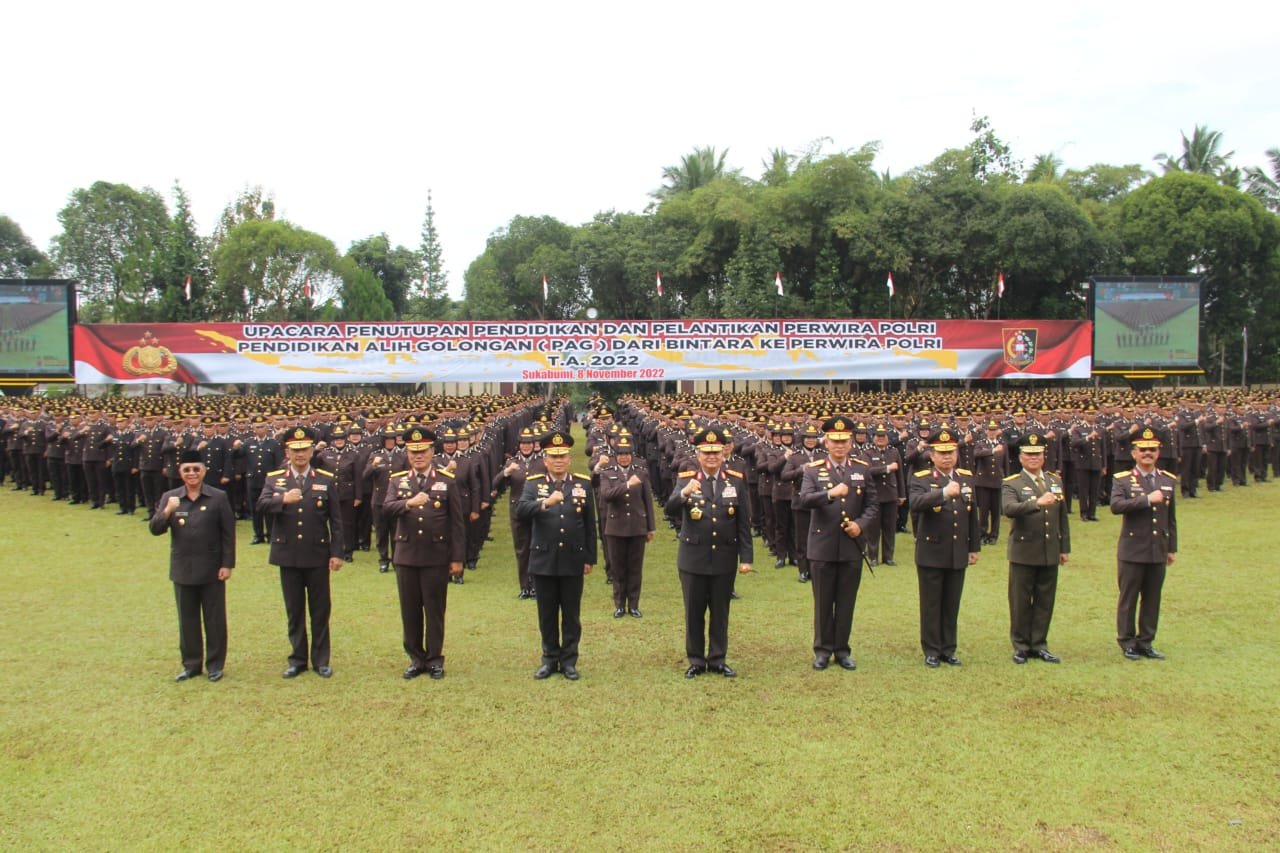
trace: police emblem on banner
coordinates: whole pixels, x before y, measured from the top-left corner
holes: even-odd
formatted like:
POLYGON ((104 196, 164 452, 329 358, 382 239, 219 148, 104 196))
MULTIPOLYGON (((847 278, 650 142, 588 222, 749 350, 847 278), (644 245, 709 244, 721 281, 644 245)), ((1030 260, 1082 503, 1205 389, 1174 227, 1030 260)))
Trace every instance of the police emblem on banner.
POLYGON ((1023 370, 1029 366, 1035 361, 1037 354, 1037 329, 1002 329, 1004 361, 1017 370, 1023 370))
POLYGON ((122 359, 122 369, 133 376, 170 376, 178 370, 178 361, 169 349, 160 345, 159 340, 148 330, 139 343, 126 351, 122 359))

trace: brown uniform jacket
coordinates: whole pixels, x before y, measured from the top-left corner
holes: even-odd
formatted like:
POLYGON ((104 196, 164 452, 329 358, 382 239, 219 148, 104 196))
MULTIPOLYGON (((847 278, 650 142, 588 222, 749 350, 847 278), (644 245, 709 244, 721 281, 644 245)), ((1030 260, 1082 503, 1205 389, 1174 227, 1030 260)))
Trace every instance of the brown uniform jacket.
POLYGON ((260 513, 272 513, 277 516, 272 527, 269 561, 274 565, 312 568, 327 565, 330 557, 343 557, 343 540, 341 523, 334 486, 335 478, 332 472, 312 466, 303 482, 298 484, 289 467, 270 472, 257 501, 257 508, 260 513), (295 487, 302 488, 302 500, 292 505, 284 505, 284 493, 295 487))
POLYGON ((396 519, 394 553, 394 564, 413 567, 446 567, 451 563, 462 563, 465 559, 467 513, 469 509, 462 497, 453 474, 433 465, 422 476, 411 470, 392 473, 383 500, 383 512, 396 519), (426 492, 431 500, 419 507, 409 507, 406 502, 421 492, 426 492))
POLYGON ((1113 482, 1110 503, 1112 514, 1124 515, 1118 545, 1118 560, 1125 562, 1148 563, 1166 563, 1168 555, 1177 552, 1177 534, 1175 496, 1178 490, 1178 478, 1158 468, 1154 470, 1154 488, 1148 488, 1143 482, 1142 476, 1136 467, 1132 471, 1116 476, 1113 482), (1163 490, 1165 502, 1153 505, 1148 502, 1147 493, 1156 489, 1163 490))

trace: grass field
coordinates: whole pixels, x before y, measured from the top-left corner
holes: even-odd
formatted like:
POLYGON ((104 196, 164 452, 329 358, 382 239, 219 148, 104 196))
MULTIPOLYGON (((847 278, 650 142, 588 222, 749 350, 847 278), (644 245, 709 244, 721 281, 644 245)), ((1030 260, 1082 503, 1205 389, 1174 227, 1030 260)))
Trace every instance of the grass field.
POLYGON ((960 619, 960 669, 923 667, 917 641, 917 597, 908 541, 900 542, 899 566, 864 578, 854 625, 855 673, 811 670, 811 590, 758 555, 759 571, 740 580, 731 620, 729 660, 741 677, 683 679, 682 613, 672 534, 664 528, 649 548, 642 619, 614 620, 602 573, 587 580, 580 682, 531 679, 540 658, 534 604, 517 600, 509 534, 499 522, 477 570, 449 594, 446 680, 405 682, 394 580, 363 552, 334 579, 333 678, 280 679, 288 647, 277 573, 241 523, 238 568, 229 588, 230 652, 224 681, 171 682, 180 667, 166 538, 153 538, 140 521, 0 491, 0 847, 7 849, 768 849, 1276 849, 1280 844, 1280 681, 1276 664, 1280 592, 1269 534, 1280 499, 1280 485, 1266 483, 1181 503, 1181 557, 1169 574, 1157 646, 1169 660, 1127 662, 1114 643, 1116 518, 1074 527, 1075 556, 1061 577, 1051 644, 1064 663, 1010 663, 1004 549, 989 547, 969 574, 960 619))

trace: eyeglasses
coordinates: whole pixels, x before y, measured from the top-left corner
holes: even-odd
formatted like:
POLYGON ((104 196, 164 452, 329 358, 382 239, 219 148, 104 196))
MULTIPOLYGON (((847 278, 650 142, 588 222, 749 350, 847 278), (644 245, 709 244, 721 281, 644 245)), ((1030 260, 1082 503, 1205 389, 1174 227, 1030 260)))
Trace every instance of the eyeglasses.
POLYGON ((203 471, 203 466, 198 466, 188 465, 186 466, 181 466, 179 470, 181 474, 188 474, 199 473, 203 471))

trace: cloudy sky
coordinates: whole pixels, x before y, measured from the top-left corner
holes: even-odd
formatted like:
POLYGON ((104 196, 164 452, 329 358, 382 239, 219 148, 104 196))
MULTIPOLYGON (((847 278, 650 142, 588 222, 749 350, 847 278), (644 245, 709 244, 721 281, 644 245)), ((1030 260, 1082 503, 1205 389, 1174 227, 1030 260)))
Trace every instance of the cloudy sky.
POLYGON ((1155 153, 1180 151, 1180 133, 1202 123, 1221 131, 1237 165, 1262 165, 1266 148, 1280 146, 1280 63, 1274 62, 1276 15, 1263 4, 1223 0, 1207 7, 1165 3, 888 4, 873 8, 857 3, 582 2, 455 4, 247 2, 76 3, 49 1, 8 7, 0 62, 8 103, 0 165, 0 213, 14 218, 38 246, 47 249, 70 191, 101 179, 169 192, 175 179, 188 191, 201 232, 210 232, 220 210, 246 186, 260 185, 276 199, 278 215, 332 239, 341 250, 370 233, 416 248, 430 189, 453 293, 490 233, 517 215, 550 215, 577 225, 603 209, 641 211, 664 168, 698 145, 729 149, 728 164, 756 178, 771 147, 799 151, 823 137, 829 152, 879 141, 878 169, 899 173, 969 141, 972 116, 984 114, 1024 162, 1053 151, 1070 169, 1098 162, 1152 164, 1155 153))

